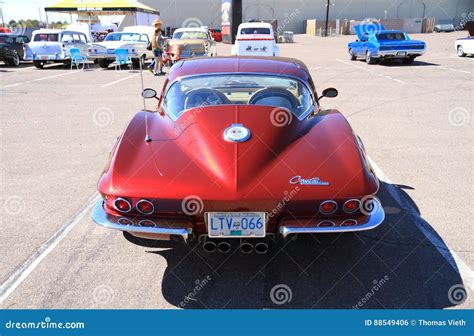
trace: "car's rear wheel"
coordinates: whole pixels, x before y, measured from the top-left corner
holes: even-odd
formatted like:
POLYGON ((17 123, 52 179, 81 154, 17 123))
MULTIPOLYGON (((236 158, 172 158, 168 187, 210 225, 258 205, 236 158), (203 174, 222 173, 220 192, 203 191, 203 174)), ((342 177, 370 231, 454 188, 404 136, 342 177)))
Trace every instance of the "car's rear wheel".
POLYGON ((20 58, 18 54, 16 53, 7 61, 8 65, 14 67, 18 67, 20 64, 20 58))
POLYGON ((376 64, 378 63, 378 59, 377 58, 373 58, 371 52, 369 51, 367 51, 366 56, 366 63, 369 64, 376 64))
POLYGON ((352 49, 349 50, 350 59, 351 61, 355 61, 357 58, 352 49))
POLYGON ((108 67, 110 63, 107 59, 98 59, 98 63, 101 68, 108 68, 108 67))
POLYGON ((414 62, 415 58, 416 57, 407 57, 409 58, 404 58, 403 61, 404 64, 412 64, 414 62))
POLYGON ((34 66, 39 69, 43 69, 45 62, 41 61, 33 61, 34 66))
POLYGON ((464 57, 467 55, 464 52, 463 48, 460 44, 457 48, 457 55, 460 57, 464 57))

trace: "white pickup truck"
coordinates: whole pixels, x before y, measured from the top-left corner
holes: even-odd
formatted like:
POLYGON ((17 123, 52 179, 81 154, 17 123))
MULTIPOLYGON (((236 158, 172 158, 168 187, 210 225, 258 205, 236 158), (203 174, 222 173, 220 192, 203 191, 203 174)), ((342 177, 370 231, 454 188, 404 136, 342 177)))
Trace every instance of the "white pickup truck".
POLYGON ((42 69, 47 62, 60 63, 70 63, 70 48, 78 48, 84 56, 87 54, 87 50, 89 46, 86 35, 82 32, 69 30, 43 29, 33 31, 31 42, 25 44, 24 51, 24 59, 26 60, 33 61, 35 67, 42 69))
POLYGON ((123 32, 117 32, 109 33, 102 42, 98 42, 92 43, 88 51, 88 57, 97 61, 100 67, 107 68, 115 59, 115 51, 118 49, 126 49, 133 63, 133 67, 140 68, 139 60, 153 59, 153 52, 148 50, 147 47, 151 40, 153 35, 153 27, 149 26, 131 26, 129 27, 125 27, 123 32))
POLYGON ((235 55, 262 56, 279 56, 280 52, 275 40, 272 25, 268 23, 258 22, 251 22, 247 23, 243 23, 239 25, 235 43, 230 54, 235 55))

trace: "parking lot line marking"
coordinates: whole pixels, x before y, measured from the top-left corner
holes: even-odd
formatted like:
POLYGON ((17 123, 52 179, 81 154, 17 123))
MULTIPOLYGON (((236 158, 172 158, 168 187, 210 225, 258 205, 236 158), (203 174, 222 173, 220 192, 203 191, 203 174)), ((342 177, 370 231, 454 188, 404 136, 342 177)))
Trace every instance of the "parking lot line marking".
POLYGON ((394 81, 401 84, 405 84, 407 83, 399 79, 394 78, 390 76, 375 72, 370 69, 368 69, 359 65, 354 64, 338 59, 336 59, 336 61, 342 63, 359 69, 367 72, 373 75, 377 76, 390 80, 394 81))
POLYGON ((79 73, 81 71, 70 71, 70 72, 58 74, 40 78, 35 79, 17 83, 7 85, 2 88, 6 88, 18 86, 20 85, 44 80, 58 77, 63 76, 79 73))
POLYGON ((29 275, 40 263, 59 243, 73 228, 92 208, 99 199, 98 192, 94 192, 80 209, 67 221, 43 244, 20 266, 10 276, 0 287, 0 304, 2 304, 14 291, 29 275))
POLYGON ((405 210, 415 223, 417 227, 434 246, 438 251, 447 261, 452 267, 455 270, 459 273, 463 281, 471 291, 474 291, 474 273, 466 263, 448 246, 446 242, 440 240, 437 236, 433 235, 430 231, 434 230, 420 215, 413 205, 402 199, 393 184, 371 157, 367 157, 373 168, 376 175, 380 180, 387 183, 387 190, 389 193, 395 200, 401 208, 405 210))
POLYGON ((101 87, 103 88, 116 84, 120 82, 134 77, 139 75, 141 73, 137 73, 132 75, 131 75, 120 79, 103 85, 101 87))
POLYGON ((471 72, 463 70, 453 69, 455 68, 450 68, 442 66, 440 66, 437 68, 450 71, 455 72, 463 73, 467 74, 471 74, 471 72))

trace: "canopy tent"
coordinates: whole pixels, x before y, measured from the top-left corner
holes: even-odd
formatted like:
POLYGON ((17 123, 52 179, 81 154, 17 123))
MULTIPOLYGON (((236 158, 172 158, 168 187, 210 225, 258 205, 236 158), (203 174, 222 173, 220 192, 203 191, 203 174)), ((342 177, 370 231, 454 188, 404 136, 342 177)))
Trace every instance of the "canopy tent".
POLYGON ((102 16, 121 15, 133 15, 135 25, 144 24, 144 23, 138 21, 144 21, 148 24, 153 21, 153 19, 160 15, 159 11, 151 7, 134 0, 63 0, 53 5, 45 8, 47 25, 48 23, 48 13, 63 13, 76 14, 80 17, 89 16, 89 26, 91 26, 92 20, 100 15, 102 16), (145 20, 140 20, 143 15, 147 15, 145 20))

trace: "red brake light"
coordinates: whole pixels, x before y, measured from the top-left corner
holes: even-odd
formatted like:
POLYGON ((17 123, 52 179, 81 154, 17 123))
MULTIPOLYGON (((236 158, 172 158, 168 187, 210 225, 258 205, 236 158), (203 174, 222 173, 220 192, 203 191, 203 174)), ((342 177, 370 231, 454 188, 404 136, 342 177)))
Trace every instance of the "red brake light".
POLYGON ((322 214, 330 214, 334 213, 337 209, 337 204, 335 201, 329 200, 327 201, 325 201, 320 205, 319 209, 322 214))
POLYGON ((154 205, 150 201, 142 199, 143 200, 138 201, 136 205, 137 210, 141 213, 144 214, 150 214, 154 212, 154 205))
POLYGON ((343 208, 345 213, 352 213, 358 210, 360 206, 360 201, 356 199, 352 199, 345 202, 343 208))
POLYGON ((114 205, 115 209, 121 212, 130 212, 132 208, 131 203, 127 200, 123 198, 119 197, 114 201, 114 205))

